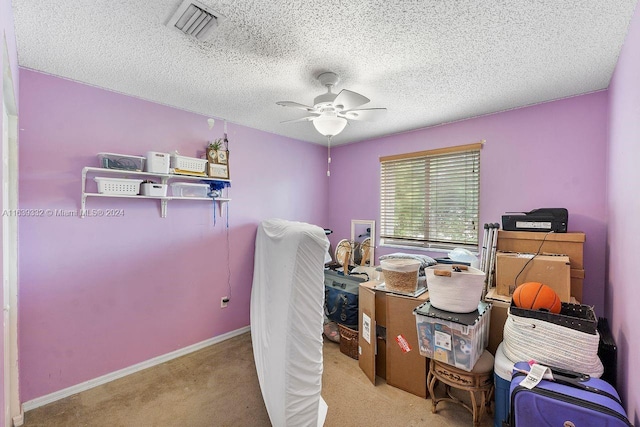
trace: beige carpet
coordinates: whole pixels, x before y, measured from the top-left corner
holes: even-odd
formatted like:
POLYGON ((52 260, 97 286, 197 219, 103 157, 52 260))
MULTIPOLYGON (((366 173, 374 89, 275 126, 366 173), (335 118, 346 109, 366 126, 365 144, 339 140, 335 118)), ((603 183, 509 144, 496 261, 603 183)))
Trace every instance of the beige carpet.
MULTIPOLYGON (((270 422, 262 398, 253 361, 250 333, 247 333, 174 360, 27 412, 24 426, 105 427, 128 426, 152 427, 179 426, 201 427, 218 426, 269 426, 270 422)), ((459 405, 444 402, 439 404, 437 414, 431 414, 431 402, 387 385, 380 377, 373 386, 358 367, 358 362, 340 353, 338 345, 325 340, 324 351, 323 397, 329 406, 325 427, 372 426, 472 426, 472 415, 459 405)), ((482 427, 493 426, 493 418, 485 415, 482 427)))

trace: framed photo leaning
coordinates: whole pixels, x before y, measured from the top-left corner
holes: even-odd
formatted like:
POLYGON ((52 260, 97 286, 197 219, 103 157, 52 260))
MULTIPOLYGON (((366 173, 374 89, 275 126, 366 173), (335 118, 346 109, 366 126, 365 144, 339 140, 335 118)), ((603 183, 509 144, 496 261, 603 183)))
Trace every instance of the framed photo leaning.
POLYGON ((229 172, 229 164, 224 164, 208 163, 208 176, 212 178, 230 179, 229 172))

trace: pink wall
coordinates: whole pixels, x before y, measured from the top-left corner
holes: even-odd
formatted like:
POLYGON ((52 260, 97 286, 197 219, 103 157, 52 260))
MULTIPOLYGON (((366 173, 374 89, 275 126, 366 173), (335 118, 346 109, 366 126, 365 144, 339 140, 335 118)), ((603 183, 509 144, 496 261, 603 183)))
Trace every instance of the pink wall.
MULTIPOLYGON (((480 223, 501 222, 501 215, 508 211, 525 211, 542 207, 566 207, 569 212, 569 231, 582 231, 586 233, 585 260, 584 302, 595 306, 597 315, 604 315, 605 240, 606 234, 605 162, 607 135, 607 95, 605 91, 586 95, 382 138, 338 147, 332 150, 332 175, 330 179, 330 224, 334 231, 331 239, 334 246, 341 237, 349 236, 350 219, 375 219, 379 234, 379 157, 389 155, 473 143, 485 139, 486 143, 481 152, 481 180, 480 223)), ((399 249, 377 247, 376 257, 399 249)))
POLYGON ((637 78, 640 73, 640 11, 636 8, 609 90, 610 115, 609 122, 608 201, 608 273, 606 290, 607 314, 612 319, 611 326, 618 349, 618 389, 622 395, 632 422, 640 426, 640 368, 634 356, 640 354, 640 330, 637 304, 640 299, 640 290, 637 273, 633 267, 637 265, 637 256, 640 251, 640 225, 638 221, 640 210, 640 196, 636 187, 640 179, 640 169, 637 164, 640 157, 640 83, 637 78))
MULTIPOLYGON (((327 221, 327 187, 321 147, 229 123, 231 187, 228 231, 220 217, 214 227, 212 203, 191 201, 169 201, 167 218, 160 217, 158 200, 88 199, 87 209, 124 209, 124 218, 20 217, 20 360, 22 401, 27 401, 248 325, 255 231, 260 220, 273 217, 309 222, 324 227, 327 221), (228 309, 220 309, 220 297, 231 295, 228 309)), ((96 153, 104 151, 127 154, 143 154, 148 150, 168 152, 177 149, 182 155, 197 156, 204 150, 205 141, 223 136, 222 119, 210 132, 205 117, 28 70, 21 70, 20 139, 20 208, 79 210, 82 166, 98 166, 96 153)))
MULTIPOLYGON (((0 0, 0 42, 3 42, 0 46, 0 69, 4 74, 5 64, 5 60, 3 52, 4 48, 4 41, 6 41, 7 47, 9 67, 12 75, 14 88, 14 94, 17 99, 18 95, 18 66, 16 45, 13 20, 13 14, 10 0, 0 0)), ((4 328, 0 333, 0 355, 4 359, 5 352, 9 350, 4 348, 4 328)), ((0 387, 0 408, 6 408, 5 401, 8 397, 4 395, 4 387, 0 387)), ((4 384, 5 373, 4 370, 4 363, 0 363, 0 384, 4 384)), ((5 427, 4 410, 0 416, 0 427, 5 427)), ((0 291, 0 307, 4 307, 5 303, 3 295, 0 291)), ((3 86, 4 85, 0 84, 0 100, 4 100, 3 86)), ((4 273, 2 263, 0 261, 0 279, 4 273)), ((3 186, 0 184, 0 201, 2 200, 3 194, 3 186)), ((2 176, 4 163, 0 162, 0 176, 2 176)), ((3 129, 2 121, 0 118, 0 135, 2 135, 3 129)), ((3 256, 3 249, 0 243, 0 260, 3 256)), ((1 156, 5 153, 0 153, 1 156)))

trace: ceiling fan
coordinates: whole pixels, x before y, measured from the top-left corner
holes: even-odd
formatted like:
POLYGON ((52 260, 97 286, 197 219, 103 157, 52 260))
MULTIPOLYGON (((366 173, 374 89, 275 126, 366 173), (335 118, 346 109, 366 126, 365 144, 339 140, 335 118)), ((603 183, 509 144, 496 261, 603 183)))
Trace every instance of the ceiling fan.
POLYGON ((317 96, 314 100, 313 106, 306 105, 291 101, 280 101, 276 104, 286 107, 298 108, 310 112, 310 116, 283 122, 288 123, 311 121, 318 132, 324 136, 331 137, 340 134, 347 124, 348 120, 356 120, 371 121, 376 120, 384 116, 387 108, 377 108, 359 109, 359 107, 371 101, 368 98, 355 92, 344 89, 337 94, 333 93, 332 88, 339 82, 339 78, 334 72, 324 72, 317 77, 320 83, 327 88, 327 93, 317 96))

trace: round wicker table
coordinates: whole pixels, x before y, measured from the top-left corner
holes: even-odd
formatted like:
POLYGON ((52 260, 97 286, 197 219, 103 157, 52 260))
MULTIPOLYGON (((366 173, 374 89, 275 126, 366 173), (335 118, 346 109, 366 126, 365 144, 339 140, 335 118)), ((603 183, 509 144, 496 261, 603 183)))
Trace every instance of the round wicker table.
POLYGON ((428 387, 432 402, 432 412, 436 413, 437 404, 443 401, 453 402, 461 405, 471 412, 473 416, 473 426, 479 426, 485 410, 490 413, 491 409, 490 405, 492 393, 494 389, 493 376, 493 368, 494 360, 492 355, 485 349, 471 372, 465 371, 443 362, 431 359, 429 372, 427 378, 428 387), (451 394, 451 387, 469 392, 471 400, 471 406, 451 394), (434 390, 438 380, 445 384, 446 397, 436 398, 434 390), (476 400, 479 393, 480 401, 476 400))

